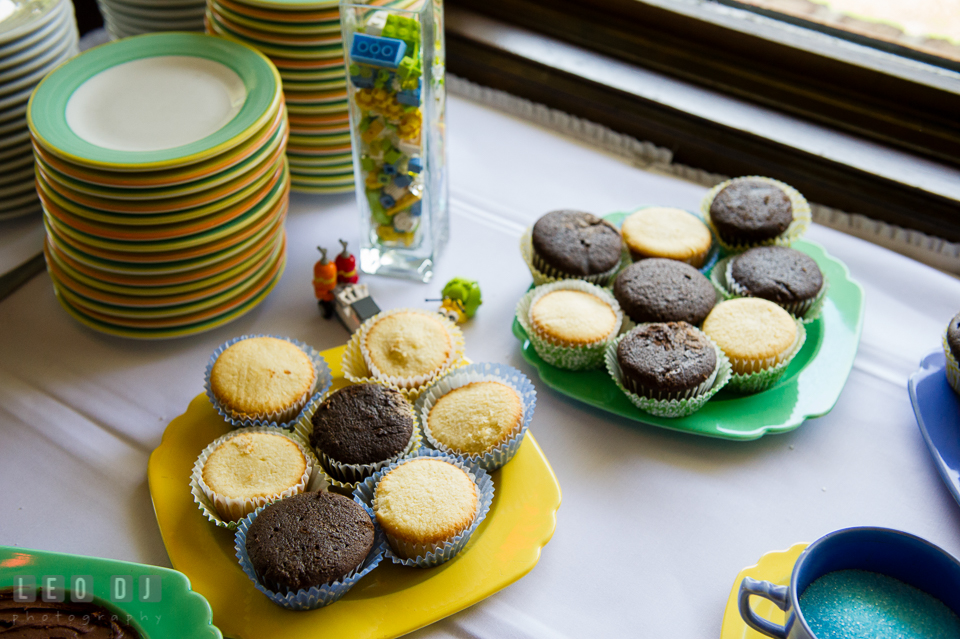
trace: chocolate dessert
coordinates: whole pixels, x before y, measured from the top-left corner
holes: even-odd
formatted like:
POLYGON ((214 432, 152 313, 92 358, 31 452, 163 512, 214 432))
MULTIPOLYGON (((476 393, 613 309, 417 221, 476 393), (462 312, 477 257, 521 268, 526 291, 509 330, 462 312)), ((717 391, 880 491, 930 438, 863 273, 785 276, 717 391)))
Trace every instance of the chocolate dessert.
POLYGON ((297 495, 274 502, 259 513, 247 531, 246 547, 252 566, 262 585, 276 592, 293 592, 337 581, 358 567, 368 555, 374 544, 374 525, 365 510, 351 499, 334 493, 311 492, 297 495))
POLYGON ((700 325, 717 301, 714 287, 705 276, 692 266, 675 260, 660 258, 650 258, 634 263, 618 275, 614 285, 614 295, 624 312, 636 323, 655 322, 684 321, 694 325, 700 325))
POLYGON ((784 191, 775 185, 763 180, 744 178, 735 181, 721 190, 716 196, 710 206, 709 212, 711 220, 721 238, 731 244, 742 244, 772 239, 785 232, 794 218, 790 199, 784 191))
POLYGON ((811 300, 817 296, 823 285, 823 276, 816 262, 809 256, 792 248, 776 246, 752 248, 732 260, 730 273, 733 283, 743 290, 734 292, 768 300, 781 305, 790 305, 811 300))
POLYGON ((38 592, 35 602, 26 603, 14 601, 14 589, 0 590, 0 635, 34 639, 54 638, 117 639, 139 639, 142 635, 131 626, 123 622, 128 615, 112 611, 96 603, 43 602, 38 592))
POLYGON ((620 232, 609 223, 589 213, 569 210, 549 212, 540 218, 533 227, 532 238, 534 253, 534 266, 549 275, 552 268, 562 276, 583 277, 603 274, 616 267, 621 259, 622 243, 620 232))
POLYGON ((640 395, 649 397, 680 396, 702 384, 710 378, 717 366, 717 356, 714 346, 704 334, 686 322, 667 322, 639 326, 626 335, 618 344, 617 357, 622 371, 625 386, 640 395))
POLYGON ((405 449, 413 433, 414 423, 411 405, 398 390, 378 384, 359 384, 340 389, 325 399, 318 407, 312 418, 313 430, 310 436, 310 445, 338 462, 346 464, 371 464, 392 458, 405 449))

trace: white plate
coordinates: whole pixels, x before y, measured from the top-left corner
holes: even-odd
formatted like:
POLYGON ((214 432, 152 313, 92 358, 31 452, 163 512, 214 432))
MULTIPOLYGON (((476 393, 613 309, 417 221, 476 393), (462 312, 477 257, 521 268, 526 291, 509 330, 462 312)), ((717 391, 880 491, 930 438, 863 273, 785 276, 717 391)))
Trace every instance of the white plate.
POLYGON ((25 181, 33 182, 35 173, 33 166, 29 166, 12 171, 7 171, 0 167, 0 188, 25 181))
POLYGON ((0 202, 15 201, 19 198, 31 193, 35 194, 36 190, 34 180, 28 179, 19 182, 0 186, 0 202))
MULTIPOLYGON (((0 57, 3 61, 19 55, 23 52, 34 47, 66 25, 75 25, 74 16, 71 3, 67 3, 56 6, 52 14, 51 19, 35 30, 24 36, 12 41, 0 44, 0 57)), ((30 57, 29 53, 26 57, 30 57)))
POLYGON ((7 220, 35 213, 39 213, 43 210, 39 201, 35 203, 31 203, 12 208, 4 209, 0 204, 0 220, 7 220))
POLYGON ((0 173, 5 173, 23 170, 23 167, 27 167, 32 170, 34 159, 32 147, 20 154, 0 161, 0 173))
POLYGON ((101 12, 106 20, 111 21, 122 28, 140 30, 144 32, 171 31, 181 30, 190 31, 204 31, 203 17, 183 19, 171 19, 167 20, 129 17, 109 10, 105 6, 101 12))
POLYGON ((25 101, 21 104, 17 104, 7 108, 8 109, 0 109, 0 123, 6 123, 20 120, 21 118, 25 123, 25 116, 27 108, 27 102, 25 101))
POLYGON ((53 10, 63 2, 68 0, 1 0, 0 5, 0 44, 11 42, 28 35, 40 28, 54 18, 56 14, 53 10))
POLYGON ((9 147, 11 148, 0 149, 0 164, 9 159, 18 158, 27 153, 32 153, 32 146, 28 138, 27 142, 17 146, 9 147))
POLYGON ((11 212, 25 208, 34 203, 39 201, 37 194, 35 189, 31 189, 27 192, 13 197, 0 197, 0 213, 5 212, 11 212))
POLYGON ((167 21, 172 20, 197 19, 202 20, 205 10, 205 4, 199 3, 194 6, 176 7, 147 7, 136 4, 130 4, 117 0, 101 0, 101 7, 112 13, 125 17, 134 19, 167 21))
MULTIPOLYGON (((64 49, 55 57, 42 66, 32 71, 18 77, 6 77, 0 73, 0 98, 15 94, 24 89, 32 89, 52 70, 78 53, 75 43, 67 41, 64 49)), ((10 70, 15 73, 18 70, 10 70)))
POLYGON ((24 142, 29 143, 30 139, 29 131, 25 122, 23 122, 23 131, 14 131, 6 134, 0 137, 0 152, 11 147, 15 147, 19 148, 24 146, 24 142))
POLYGON ((78 37, 74 26, 68 22, 64 21, 42 39, 21 51, 13 55, 0 59, 0 74, 5 74, 14 71, 25 73, 42 65, 57 55, 71 40, 76 41, 78 37))

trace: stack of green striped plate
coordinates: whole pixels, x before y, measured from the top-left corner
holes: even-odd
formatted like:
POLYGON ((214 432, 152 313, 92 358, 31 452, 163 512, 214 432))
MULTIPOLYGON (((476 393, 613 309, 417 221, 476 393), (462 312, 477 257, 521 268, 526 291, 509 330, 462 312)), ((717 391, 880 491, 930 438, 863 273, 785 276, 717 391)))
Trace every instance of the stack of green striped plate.
POLYGON ((140 338, 165 338, 195 333, 218 326, 255 307, 277 283, 285 263, 285 220, 289 191, 289 170, 285 154, 288 127, 279 74, 267 58, 252 48, 203 34, 163 33, 124 39, 90 50, 56 70, 40 84, 29 104, 28 117, 36 158, 36 182, 45 215, 47 266, 61 305, 80 322, 107 333, 140 338))

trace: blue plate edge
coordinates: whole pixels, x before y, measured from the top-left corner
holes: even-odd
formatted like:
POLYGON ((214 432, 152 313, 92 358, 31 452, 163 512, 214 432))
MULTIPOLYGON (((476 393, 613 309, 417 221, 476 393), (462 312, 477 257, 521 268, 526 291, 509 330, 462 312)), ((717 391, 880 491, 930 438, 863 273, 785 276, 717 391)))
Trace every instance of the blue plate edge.
POLYGON ((942 455, 933 440, 923 417, 919 399, 916 392, 917 381, 924 372, 930 370, 944 370, 947 362, 941 347, 930 352, 921 359, 919 368, 908 377, 908 391, 917 424, 928 450, 933 458, 939 475, 956 502, 960 506, 960 486, 950 477, 948 468, 942 455), (941 357, 943 361, 942 366, 940 362, 941 357))

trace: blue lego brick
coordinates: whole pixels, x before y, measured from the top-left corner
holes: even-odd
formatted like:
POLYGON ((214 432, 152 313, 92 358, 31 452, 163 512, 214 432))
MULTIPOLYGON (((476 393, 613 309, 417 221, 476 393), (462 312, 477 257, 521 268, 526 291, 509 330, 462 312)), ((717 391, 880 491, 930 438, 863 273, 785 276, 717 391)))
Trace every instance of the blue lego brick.
POLYGON ((351 80, 354 85, 359 88, 364 89, 373 88, 375 83, 374 77, 365 77, 358 75, 351 75, 351 80))
POLYGON ((397 93, 396 98, 399 103, 411 106, 418 106, 420 103, 420 96, 421 92, 420 88, 413 90, 405 90, 397 93))
POLYGON ((394 198, 390 195, 386 193, 382 193, 379 198, 379 202, 385 209, 389 209, 393 207, 396 202, 394 198))
POLYGON ((384 164, 381 170, 384 174, 393 176, 397 174, 397 169, 395 165, 391 164, 384 164))
POLYGON ((413 180, 409 175, 401 174, 397 174, 393 181, 395 185, 401 188, 405 188, 409 187, 413 180))
POLYGON ((422 210, 422 200, 418 200, 410 207, 408 211, 412 217, 417 217, 421 216, 422 210))
POLYGON ((408 165, 408 171, 412 173, 420 173, 422 170, 422 160, 419 158, 410 158, 408 165))
POLYGON ((406 43, 401 40, 393 38, 387 38, 357 33, 354 37, 350 53, 351 61, 379 67, 397 68, 404 55, 407 47, 406 43))

